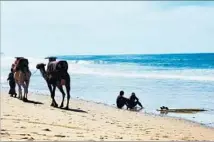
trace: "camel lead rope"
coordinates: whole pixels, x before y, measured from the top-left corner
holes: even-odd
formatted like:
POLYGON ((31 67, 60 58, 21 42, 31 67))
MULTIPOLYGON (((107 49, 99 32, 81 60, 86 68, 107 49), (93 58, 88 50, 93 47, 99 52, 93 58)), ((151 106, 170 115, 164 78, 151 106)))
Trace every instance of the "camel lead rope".
POLYGON ((33 72, 32 75, 32 76, 36 73, 38 69, 35 69, 37 70, 33 72))

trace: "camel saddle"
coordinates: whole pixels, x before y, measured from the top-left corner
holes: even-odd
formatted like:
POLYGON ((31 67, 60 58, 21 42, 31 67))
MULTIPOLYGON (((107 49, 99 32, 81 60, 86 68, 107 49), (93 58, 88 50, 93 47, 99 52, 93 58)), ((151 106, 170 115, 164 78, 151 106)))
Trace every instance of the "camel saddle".
POLYGON ((69 71, 68 70, 68 65, 67 61, 52 61, 48 63, 47 68, 47 73, 52 73, 61 72, 61 73, 69 71))
POLYGON ((27 59, 23 57, 16 57, 16 61, 15 62, 12 66, 12 67, 14 70, 15 71, 20 71, 20 70, 24 72, 27 71, 29 71, 29 64, 28 59, 27 59))

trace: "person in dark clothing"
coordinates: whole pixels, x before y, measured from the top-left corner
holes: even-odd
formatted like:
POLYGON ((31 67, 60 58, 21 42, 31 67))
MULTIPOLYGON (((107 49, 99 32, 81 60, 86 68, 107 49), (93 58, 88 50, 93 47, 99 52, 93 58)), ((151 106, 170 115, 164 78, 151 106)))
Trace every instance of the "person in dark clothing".
POLYGON ((128 104, 128 108, 132 109, 138 105, 142 108, 143 108, 142 104, 140 103, 138 98, 136 96, 134 92, 133 92, 130 97, 129 100, 128 104))
POLYGON ((124 97, 124 91, 120 91, 120 93, 116 100, 117 107, 121 109, 125 104, 127 107, 128 103, 128 99, 124 97))
POLYGON ((16 98, 17 95, 15 89, 16 85, 14 77, 13 69, 11 67, 11 72, 9 74, 7 79, 9 82, 9 83, 10 88, 9 93, 12 98, 14 94, 16 98))

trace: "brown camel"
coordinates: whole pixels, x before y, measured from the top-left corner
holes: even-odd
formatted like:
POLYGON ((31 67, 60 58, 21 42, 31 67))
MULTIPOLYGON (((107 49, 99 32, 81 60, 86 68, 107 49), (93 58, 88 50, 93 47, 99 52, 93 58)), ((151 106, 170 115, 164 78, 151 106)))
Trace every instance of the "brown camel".
POLYGON ((70 76, 67 71, 68 69, 68 63, 65 61, 55 61, 56 58, 49 58, 49 62, 47 66, 47 72, 45 69, 46 64, 42 63, 36 65, 36 68, 39 69, 44 79, 45 79, 49 89, 51 95, 52 101, 51 106, 56 107, 58 107, 58 105, 55 100, 55 91, 56 87, 59 89, 62 94, 63 97, 62 100, 60 107, 61 108, 63 108, 64 104, 65 93, 63 89, 63 85, 65 85, 67 94, 67 104, 66 109, 69 109, 70 91, 70 76))
POLYGON ((28 59, 26 59, 22 57, 15 57, 18 59, 14 62, 16 63, 12 65, 12 66, 14 73, 14 77, 15 81, 18 86, 19 91, 19 95, 18 98, 24 100, 22 101, 27 101, 28 88, 29 86, 30 81, 31 73, 28 66, 28 59), (22 86, 24 90, 24 95, 22 98, 22 86))

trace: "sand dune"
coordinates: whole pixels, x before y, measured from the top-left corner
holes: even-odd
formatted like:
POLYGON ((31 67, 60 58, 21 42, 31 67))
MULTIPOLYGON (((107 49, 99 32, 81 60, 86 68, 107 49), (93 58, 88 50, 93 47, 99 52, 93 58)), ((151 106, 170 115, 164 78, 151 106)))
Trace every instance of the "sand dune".
MULTIPOLYGON (((5 93, 1 93, 1 140, 5 141, 8 140, 66 140, 103 141, 107 141, 112 140, 116 141, 139 140, 187 140, 214 140, 214 129, 205 127, 198 124, 183 120, 174 118, 156 116, 123 110, 120 110, 112 107, 83 100, 71 99, 70 106, 71 110, 65 110, 51 107, 50 102, 51 100, 49 96, 42 96, 30 94, 28 99, 33 101, 25 103, 15 98, 9 97, 9 95, 5 93)), ((56 101, 60 104, 61 99, 56 101)))

